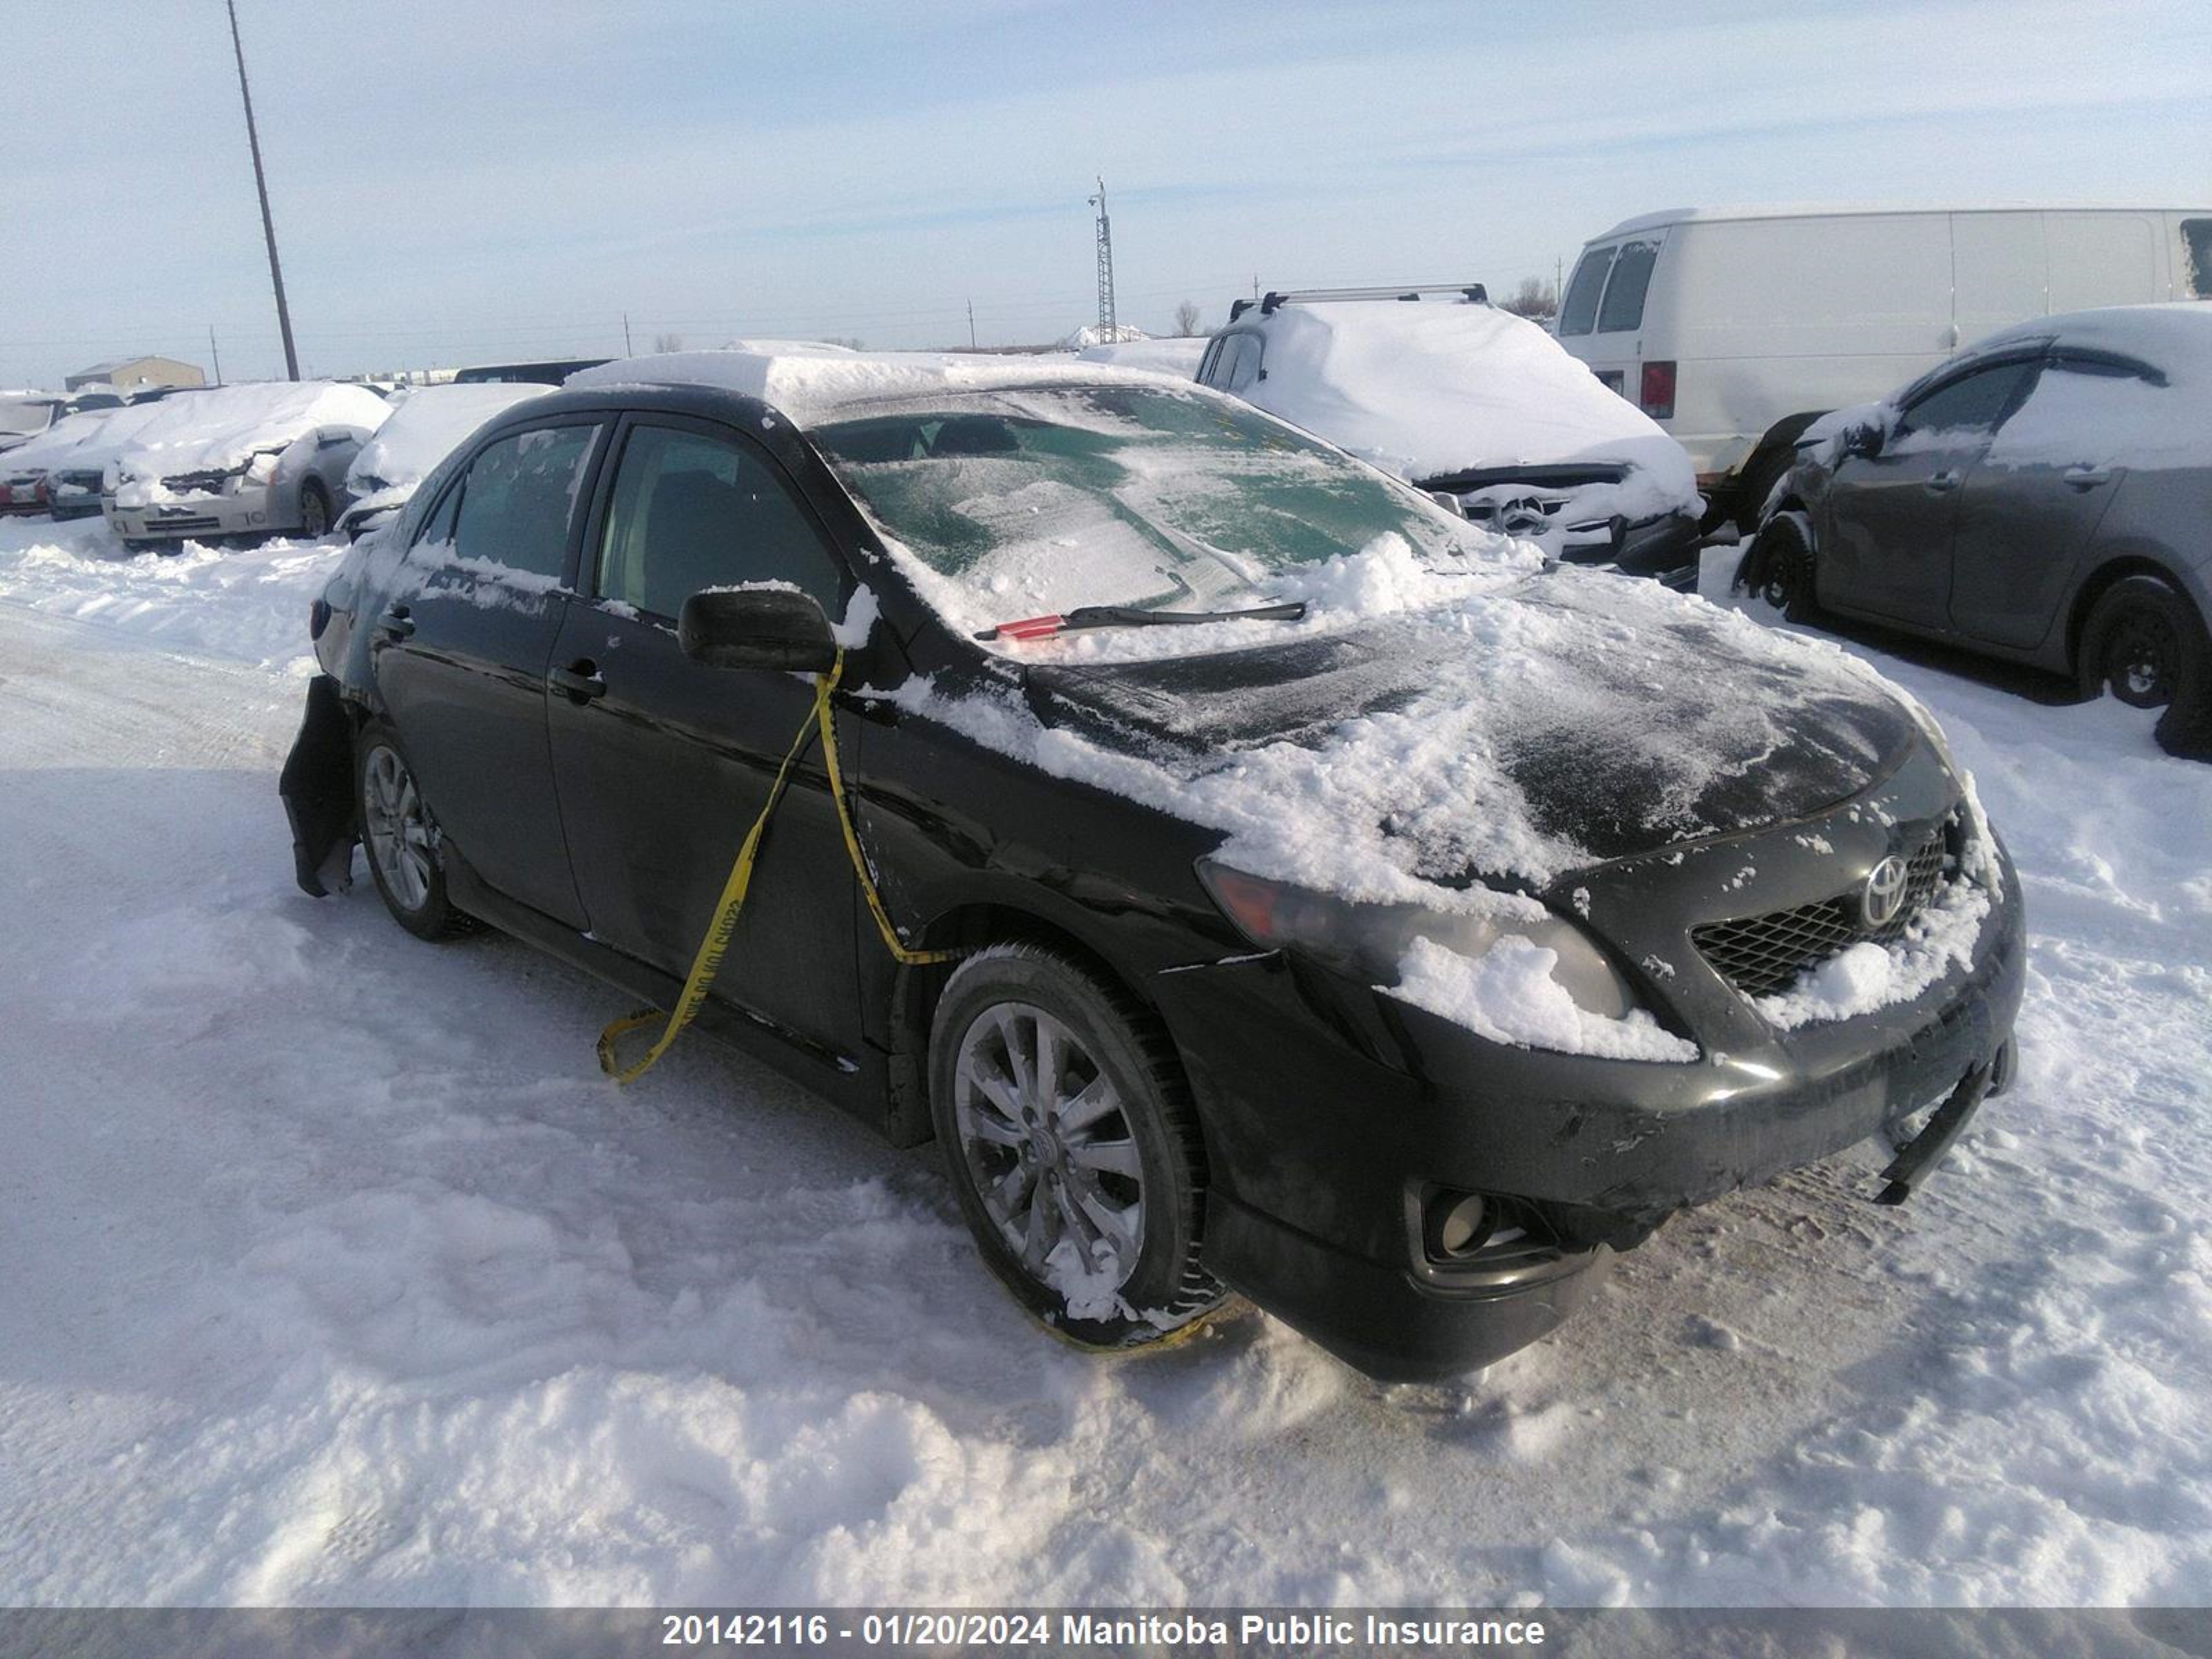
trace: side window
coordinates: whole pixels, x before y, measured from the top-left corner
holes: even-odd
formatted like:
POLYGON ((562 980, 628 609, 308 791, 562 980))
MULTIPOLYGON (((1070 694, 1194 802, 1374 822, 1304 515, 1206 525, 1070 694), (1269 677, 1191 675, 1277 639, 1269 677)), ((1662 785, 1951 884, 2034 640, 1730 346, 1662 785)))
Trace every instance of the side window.
POLYGON ((1596 323, 1596 331, 1602 333, 1640 329, 1648 288, 1659 251, 1656 242, 1639 242, 1621 246, 1614 260, 1596 323))
POLYGON ((1899 432, 1994 431, 2025 393, 2039 365, 2032 360, 1993 365, 1948 382, 1918 398, 1904 409, 1899 432))
POLYGON ((737 441, 674 428, 641 424, 632 429, 623 447, 599 551, 599 595, 660 617, 674 619, 686 598, 707 587, 761 582, 788 583, 815 598, 833 617, 842 607, 844 570, 790 489, 766 459, 737 441))
MULTIPOLYGON (((521 432, 492 444, 473 459, 460 487, 450 533, 455 557, 502 565, 510 570, 557 580, 563 575, 569 529, 599 427, 571 425, 521 432)), ((442 503, 432 523, 444 517, 447 509, 442 503)))
POLYGON ((2212 219, 2199 218, 2182 220, 2180 228, 2187 253, 2188 272, 2188 294, 2194 298, 2212 300, 2212 219))
POLYGON ((1218 386, 1221 383, 1217 371, 1227 342, 1227 337, 1216 337, 1206 348, 1196 377, 1200 382, 1209 386, 1218 386))
POLYGON ((1617 249, 1609 247, 1592 250, 1583 255, 1571 275, 1559 319, 1558 332, 1560 337, 1589 334, 1598 312, 1599 300, 1617 249))
POLYGON ((448 489, 421 524, 410 546, 425 549, 441 544, 451 544, 454 523, 462 491, 457 483, 448 489))
POLYGON ((1240 393, 1249 388, 1259 377, 1265 343, 1259 337, 1246 334, 1234 337, 1237 355, 1228 365, 1225 389, 1231 392, 1240 393))

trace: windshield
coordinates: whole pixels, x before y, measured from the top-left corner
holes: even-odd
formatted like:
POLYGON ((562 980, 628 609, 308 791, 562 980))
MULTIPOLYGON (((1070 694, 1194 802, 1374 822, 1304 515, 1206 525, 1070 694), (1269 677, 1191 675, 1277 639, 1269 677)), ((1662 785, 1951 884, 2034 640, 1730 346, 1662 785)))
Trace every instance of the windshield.
POLYGON ((1455 560, 1468 527, 1408 489, 1250 409, 1213 395, 1163 389, 1074 386, 933 398, 925 405, 879 405, 812 430, 813 440, 872 516, 944 581, 925 584, 926 594, 957 626, 1009 621, 1101 605, 1175 610, 1232 607, 1267 595, 1271 575, 1364 550, 1395 534, 1426 563, 1455 560))
POLYGON ((55 404, 52 400, 34 399, 0 398, 0 434, 14 435, 42 432, 51 424, 55 414, 55 404))

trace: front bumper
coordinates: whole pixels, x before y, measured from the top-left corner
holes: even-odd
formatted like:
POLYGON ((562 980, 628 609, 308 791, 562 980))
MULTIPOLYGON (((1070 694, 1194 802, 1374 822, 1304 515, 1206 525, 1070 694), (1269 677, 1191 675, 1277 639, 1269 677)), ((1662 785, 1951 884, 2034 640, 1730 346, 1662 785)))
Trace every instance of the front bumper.
POLYGON ((1684 512, 1667 514, 1632 524, 1620 519, 1601 528, 1570 528, 1564 536, 1561 556, 1565 562, 1613 566, 1625 572, 1642 575, 1662 575, 1695 563, 1702 538, 1698 514, 1684 512))
MULTIPOLYGON (((1437 1378, 1490 1362, 1550 1330, 1581 1301, 1610 1249, 1631 1247, 1673 1212, 1832 1155, 1886 1130, 1896 1132, 1997 1058, 2010 1040, 2026 975, 2026 939, 2017 880, 2000 854, 2000 882, 1969 960, 1911 1000, 1846 1020, 1777 1032, 1710 970, 1685 960, 1679 972, 1711 976, 1713 1001, 1734 1004, 1734 1022, 1701 1008, 1692 1024, 1704 1053, 1693 1063, 1652 1064, 1563 1054, 1488 1042, 1455 1024, 1279 954, 1164 975, 1154 981, 1200 1103, 1213 1180, 1206 1246, 1213 1271, 1273 1313, 1370 1374, 1394 1378, 1437 1378), (1506 1196, 1545 1219, 1556 1250, 1516 1279, 1489 1284, 1428 1263, 1408 1206, 1434 1187, 1506 1196)), ((1710 886, 1743 862, 1741 847, 1724 842, 1655 864, 1685 892, 1710 886)), ((1834 843, 1828 866, 1856 859, 1845 810, 1796 831, 1834 843)), ((1678 932, 1703 919, 1648 890, 1615 890, 1613 902, 1673 912, 1678 932)), ((1904 779, 1883 797, 1902 806, 1914 781, 1904 779)), ((1869 837, 1880 826, 1870 811, 1856 825, 1869 837)), ((1601 919, 1608 897, 1595 880, 1601 919)))
POLYGON ((168 540, 210 536, 258 535, 283 527, 272 522, 270 491, 265 488, 250 488, 234 494, 206 494, 173 495, 158 501, 128 507, 111 501, 104 507, 112 527, 125 540, 168 540))

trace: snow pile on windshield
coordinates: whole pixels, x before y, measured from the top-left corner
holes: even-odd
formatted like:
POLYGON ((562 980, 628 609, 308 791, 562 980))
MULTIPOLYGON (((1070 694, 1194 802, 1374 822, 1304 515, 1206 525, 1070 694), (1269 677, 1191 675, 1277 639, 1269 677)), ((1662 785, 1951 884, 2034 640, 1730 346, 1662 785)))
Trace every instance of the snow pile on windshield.
POLYGON ((500 383, 471 383, 426 386, 410 392, 391 406, 390 416, 361 449, 349 469, 347 488, 359 496, 400 487, 411 490, 466 437, 495 415, 548 391, 543 386, 500 383))
POLYGON ((1575 513, 1620 513, 1635 521, 1694 505, 1695 473, 1685 451, 1652 421, 1606 386, 1537 325, 1487 305, 1465 302, 1286 303, 1265 319, 1265 374, 1241 393, 1254 404, 1408 479, 1424 482, 1478 471, 1534 465, 1627 463, 1636 470, 1602 501, 1577 499, 1575 513))
POLYGON ((368 434, 383 423, 391 409, 382 398, 364 387, 325 381, 244 383, 175 395, 152 405, 153 417, 137 428, 119 459, 134 474, 151 477, 234 468, 258 452, 281 450, 317 428, 351 428, 368 434))

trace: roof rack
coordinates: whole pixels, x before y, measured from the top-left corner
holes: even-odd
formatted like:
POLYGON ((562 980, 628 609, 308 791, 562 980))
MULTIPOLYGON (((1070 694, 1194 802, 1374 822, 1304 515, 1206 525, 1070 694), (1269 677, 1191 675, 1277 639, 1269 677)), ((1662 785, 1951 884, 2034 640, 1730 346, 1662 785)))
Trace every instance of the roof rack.
POLYGON ((1287 301, 1303 302, 1381 300, 1418 301, 1425 295, 1450 293, 1478 304, 1489 304, 1486 284, 1480 283, 1446 283, 1397 287, 1391 286, 1271 291, 1258 301, 1238 300, 1232 302, 1230 319, 1233 321, 1256 305, 1262 315, 1269 315, 1287 301))

